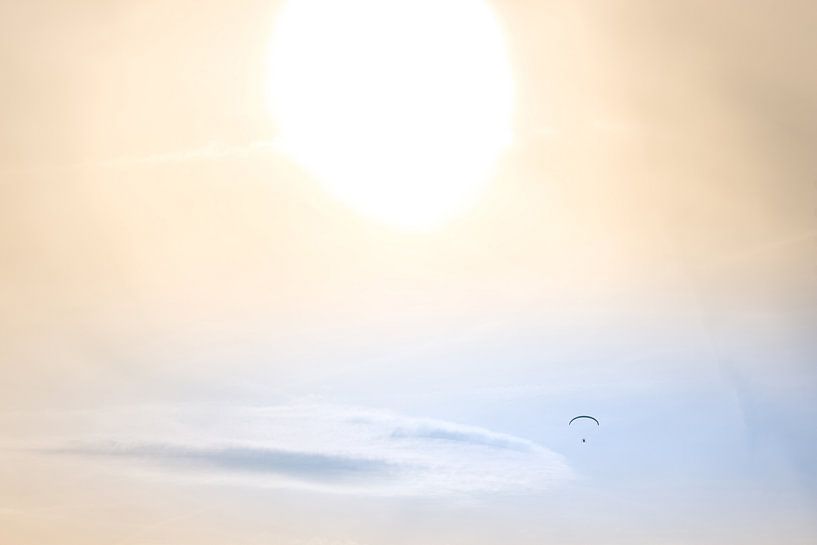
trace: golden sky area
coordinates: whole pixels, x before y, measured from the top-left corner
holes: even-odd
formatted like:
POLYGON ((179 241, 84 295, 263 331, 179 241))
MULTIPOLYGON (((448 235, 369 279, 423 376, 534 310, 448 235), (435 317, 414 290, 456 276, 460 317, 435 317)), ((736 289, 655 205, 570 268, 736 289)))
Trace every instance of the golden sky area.
POLYGON ((817 10, 810 2, 739 2, 385 1, 87 1, 0 1, 0 545, 381 545, 667 543, 681 545, 813 543, 816 538, 817 375, 817 185, 817 73, 811 67, 817 10), (590 412, 603 423, 585 449, 566 425, 570 417, 590 412))

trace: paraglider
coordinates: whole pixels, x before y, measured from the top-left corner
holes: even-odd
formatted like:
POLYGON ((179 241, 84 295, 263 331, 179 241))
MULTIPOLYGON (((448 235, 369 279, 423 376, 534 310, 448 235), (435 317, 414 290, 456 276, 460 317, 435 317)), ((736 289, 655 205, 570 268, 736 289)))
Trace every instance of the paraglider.
MULTIPOLYGON (((590 421, 595 422, 596 426, 600 426, 599 422, 595 417, 587 415, 580 415, 571 419, 568 424, 570 427, 574 422, 575 421, 585 419, 589 420, 590 421)), ((586 438, 582 437, 582 443, 586 443, 586 438)))

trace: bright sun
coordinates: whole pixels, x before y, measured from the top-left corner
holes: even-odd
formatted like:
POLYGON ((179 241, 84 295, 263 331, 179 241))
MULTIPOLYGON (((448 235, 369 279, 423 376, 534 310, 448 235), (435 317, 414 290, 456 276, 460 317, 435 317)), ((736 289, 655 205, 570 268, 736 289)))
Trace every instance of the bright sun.
POLYGON ((288 0, 279 12, 269 58, 268 104, 277 124, 282 148, 337 197, 364 214, 405 229, 431 229, 470 205, 484 186, 499 155, 510 142, 513 93, 512 77, 502 32, 490 7, 482 0, 288 0))

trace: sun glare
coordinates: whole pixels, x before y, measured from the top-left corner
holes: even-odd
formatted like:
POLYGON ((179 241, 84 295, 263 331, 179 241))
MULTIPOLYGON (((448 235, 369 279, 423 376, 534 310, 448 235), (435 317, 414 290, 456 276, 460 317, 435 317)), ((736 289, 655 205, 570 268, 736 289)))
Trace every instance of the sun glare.
POLYGON ((402 228, 421 230, 433 228, 471 205, 491 175, 497 159, 510 142, 513 93, 511 72, 502 32, 492 9, 482 0, 287 0, 278 14, 269 57, 268 99, 270 111, 277 125, 281 147, 338 198, 365 215, 402 228))

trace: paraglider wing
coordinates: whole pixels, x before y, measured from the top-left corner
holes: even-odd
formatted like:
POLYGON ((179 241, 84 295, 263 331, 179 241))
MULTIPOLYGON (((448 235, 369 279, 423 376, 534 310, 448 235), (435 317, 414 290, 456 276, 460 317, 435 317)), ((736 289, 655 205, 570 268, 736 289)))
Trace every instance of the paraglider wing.
POLYGON ((595 418, 591 416, 584 415, 580 415, 573 418, 569 421, 569 425, 573 423, 573 421, 577 420, 578 419, 589 419, 593 421, 598 425, 600 425, 599 421, 595 418))

